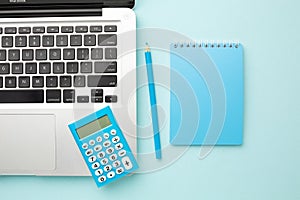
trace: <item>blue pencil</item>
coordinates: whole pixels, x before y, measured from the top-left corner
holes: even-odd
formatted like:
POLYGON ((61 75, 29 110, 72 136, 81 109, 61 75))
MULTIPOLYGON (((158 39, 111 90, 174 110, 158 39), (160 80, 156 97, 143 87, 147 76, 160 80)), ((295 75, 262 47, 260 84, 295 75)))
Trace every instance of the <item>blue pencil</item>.
POLYGON ((149 46, 147 45, 146 47, 145 56, 147 72, 148 79, 148 83, 150 100, 151 111, 152 117, 152 121, 154 136, 154 141, 155 149, 156 159, 161 159, 161 149, 160 136, 158 119, 158 115, 157 108, 155 87, 154 80, 152 64, 152 60, 151 53, 149 46))

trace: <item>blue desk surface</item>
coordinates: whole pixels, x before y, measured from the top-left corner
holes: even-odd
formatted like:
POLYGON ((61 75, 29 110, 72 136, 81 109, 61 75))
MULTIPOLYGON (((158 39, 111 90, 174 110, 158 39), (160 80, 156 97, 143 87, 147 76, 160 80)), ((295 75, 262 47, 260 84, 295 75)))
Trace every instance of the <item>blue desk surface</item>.
MULTIPOLYGON (((209 1, 195 0, 176 1, 172 0, 137 0, 135 11, 137 15, 138 28, 153 27, 165 28, 180 32, 194 39, 221 40, 239 40, 245 46, 245 119, 244 144, 239 147, 217 147, 203 160, 198 160, 199 148, 195 147, 189 148, 183 156, 171 165, 155 172, 138 174, 120 181, 102 190, 97 189, 91 177, 0 177, 0 199, 52 199, 126 199, 130 200, 139 199, 147 200, 160 199, 201 199, 205 200, 226 199, 234 200, 247 199, 287 199, 291 200, 300 199, 300 133, 300 69, 299 65, 300 25, 299 14, 300 2, 296 0, 246 0, 213 0, 209 1)), ((143 116, 143 109, 147 111, 148 102, 142 103, 142 99, 147 99, 147 87, 138 92, 139 104, 139 122, 143 122, 148 116, 143 116)), ((167 125, 162 132, 163 137, 168 137, 168 130, 167 125)), ((163 96, 158 94, 158 101, 163 96)))

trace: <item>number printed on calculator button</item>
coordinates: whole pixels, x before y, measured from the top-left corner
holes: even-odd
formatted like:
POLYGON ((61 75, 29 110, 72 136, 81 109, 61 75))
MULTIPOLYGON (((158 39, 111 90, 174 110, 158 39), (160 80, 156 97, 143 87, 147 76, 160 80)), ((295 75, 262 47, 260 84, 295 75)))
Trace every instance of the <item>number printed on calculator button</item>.
POLYGON ((107 172, 112 170, 112 166, 111 165, 107 165, 104 167, 104 171, 107 172))
POLYGON ((120 166, 121 164, 122 163, 118 160, 113 162, 113 167, 116 168, 120 166))
POLYGON ((85 142, 82 146, 83 149, 87 149, 88 148, 88 144, 86 143, 85 142))
POLYGON ((114 151, 115 150, 111 147, 109 147, 106 151, 107 154, 112 154, 114 151))
POLYGON ((92 163, 96 161, 96 156, 92 156, 91 157, 90 156, 88 160, 91 164, 92 163))
POLYGON ((100 162, 102 165, 106 165, 108 163, 108 159, 107 158, 103 158, 100 162))
POLYGON ((98 169, 95 171, 95 175, 98 176, 102 175, 103 174, 103 170, 102 169, 98 169))
POLYGON ((96 162, 92 164, 92 168, 95 169, 99 168, 100 166, 101 165, 97 162, 96 162))
POLYGON ((89 143, 91 146, 95 145, 95 141, 94 140, 90 140, 89 143))
POLYGON ((102 142, 102 137, 100 136, 99 135, 96 139, 97 142, 102 142))
POLYGON ((118 153, 119 156, 122 157, 126 155, 126 151, 124 150, 120 150, 118 153))
POLYGON ((109 158, 112 162, 113 161, 117 159, 117 155, 116 154, 112 154, 109 158))
POLYGON ((98 158, 104 158, 105 157, 105 153, 102 151, 97 154, 98 158))
POLYGON ((99 182, 101 183, 105 181, 106 181, 106 177, 104 176, 100 176, 98 179, 99 182))

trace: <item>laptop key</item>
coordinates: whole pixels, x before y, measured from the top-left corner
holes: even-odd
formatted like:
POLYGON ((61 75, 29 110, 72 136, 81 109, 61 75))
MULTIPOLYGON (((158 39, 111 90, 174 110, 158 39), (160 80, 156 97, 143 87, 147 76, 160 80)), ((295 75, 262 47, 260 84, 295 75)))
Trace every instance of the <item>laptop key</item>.
POLYGON ((0 88, 3 88, 3 77, 0 77, 0 88))
POLYGON ((73 33, 73 27, 71 26, 62 26, 61 28, 61 32, 64 33, 73 33))
POLYGON ((77 96, 77 102, 80 103, 89 103, 89 96, 77 96))
POLYGON ((107 32, 117 32, 117 26, 115 25, 106 25, 108 26, 104 26, 104 31, 107 32))
POLYGON ((63 46, 68 46, 68 36, 66 35, 57 35, 56 38, 56 46, 60 46, 58 47, 63 46))
POLYGON ((51 72, 51 63, 49 62, 40 62, 39 65, 39 73, 42 74, 50 74, 51 72))
POLYGON ((29 27, 19 27, 19 34, 27 34, 31 33, 31 28, 29 27))
POLYGON ((71 87, 72 83, 71 82, 71 76, 60 76, 60 87, 71 87))
POLYGON ((2 39, 2 47, 13 47, 13 37, 11 36, 3 36, 2 39))
POLYGON ((73 49, 67 48, 69 49, 64 49, 63 52, 63 59, 66 60, 74 60, 75 58, 75 49, 73 49))
POLYGON ((83 73, 92 73, 92 62, 81 62, 80 67, 80 72, 83 73))
POLYGON ((101 46, 116 46, 117 44, 117 35, 115 34, 111 34, 101 35, 102 34, 98 35, 98 45, 101 46))
POLYGON ((73 74, 78 73, 78 62, 68 62, 67 65, 67 73, 69 74, 73 74))
POLYGON ((17 28, 15 27, 6 27, 5 30, 5 34, 16 34, 17 32, 17 28))
POLYGON ((115 62, 95 62, 94 67, 95 74, 96 73, 117 73, 117 62, 113 61, 115 62))
POLYGON ((9 50, 8 53, 8 60, 11 61, 19 61, 20 59, 20 50, 14 50, 16 49, 12 50, 9 50))
POLYGON ((33 33, 45 33, 45 27, 33 27, 33 33))
POLYGON ((78 33, 84 33, 88 32, 88 26, 76 26, 75 28, 75 32, 78 33))
POLYGON ((15 39, 15 46, 18 47, 26 47, 27 45, 27 37, 25 36, 16 36, 15 39))
POLYGON ((37 63, 26 63, 25 66, 25 73, 28 74, 36 74, 37 72, 37 63))
POLYGON ((101 76, 95 75, 89 75, 88 78, 88 87, 116 87, 117 85, 117 76, 115 75, 105 75, 101 76))
POLYGON ((77 59, 80 60, 88 60, 89 58, 89 49, 87 48, 78 48, 77 51, 77 59))
POLYGON ((23 49, 22 52, 22 60, 25 61, 32 61, 33 59, 33 50, 31 49, 23 49))
POLYGON ((0 61, 6 61, 6 50, 0 50, 0 61))
POLYGON ((0 29, 0 34, 2 34, 3 30, 1 26, 0 29))
POLYGON ((44 101, 44 91, 42 90, 5 90, 1 91, 0 89, 0 94, 1 98, 0 99, 0 103, 43 103, 44 101))
POLYGON ((59 31, 59 27, 57 26, 50 26, 48 27, 47 28, 47 33, 58 33, 59 31))
POLYGON ((55 87, 58 87, 58 77, 56 76, 47 76, 46 79, 46 87, 53 87, 51 88, 55 87))
POLYGON ((91 59, 94 60, 102 60, 103 58, 103 49, 101 48, 92 48, 91 51, 91 59))
POLYGON ((42 41, 43 39, 42 43, 43 47, 53 47, 54 45, 54 36, 52 35, 48 35, 50 36, 43 36, 42 41))
POLYGON ((5 87, 8 88, 16 88, 16 77, 5 77, 5 87))
POLYGON ((40 60, 38 61, 43 60, 47 60, 47 49, 36 49, 36 53, 35 51, 36 55, 36 60, 40 60))
POLYGON ((66 103, 74 103, 75 101, 75 90, 64 90, 63 93, 63 102, 66 103))
POLYGON ((70 40, 71 47, 72 46, 81 46, 82 44, 82 36, 80 35, 71 35, 70 40))
POLYGON ((60 60, 61 58, 61 49, 50 49, 49 56, 51 61, 52 60, 60 60))
POLYGON ((86 83, 85 85, 85 76, 74 76, 74 87, 85 87, 86 83))
POLYGON ((61 103, 61 91, 59 90, 47 90, 46 93, 46 102, 49 103, 61 103))
POLYGON ((22 76, 20 77, 19 78, 19 88, 29 88, 30 86, 30 77, 28 76, 22 76))
POLYGON ((115 95, 109 95, 105 96, 105 102, 108 103, 116 103, 117 101, 117 96, 115 95))
POLYGON ((5 74, 9 74, 10 72, 10 64, 8 63, 0 63, 0 73, 1 75, 5 74))
POLYGON ((32 47, 40 47, 40 36, 29 36, 29 46, 32 47))
POLYGON ((117 48, 106 48, 105 51, 105 59, 117 59, 117 48))
POLYGON ((44 87, 44 77, 42 76, 33 76, 32 79, 32 87, 35 88, 39 88, 44 87))
POLYGON ((91 33, 102 32, 102 26, 90 26, 90 31, 91 33))
POLYGON ((23 63, 12 63, 12 74, 23 74, 23 63))
POLYGON ((65 67, 63 62, 54 62, 53 65, 53 73, 56 74, 64 74, 65 70, 65 67))
POLYGON ((96 35, 85 35, 84 38, 84 45, 87 46, 95 46, 96 44, 96 35))

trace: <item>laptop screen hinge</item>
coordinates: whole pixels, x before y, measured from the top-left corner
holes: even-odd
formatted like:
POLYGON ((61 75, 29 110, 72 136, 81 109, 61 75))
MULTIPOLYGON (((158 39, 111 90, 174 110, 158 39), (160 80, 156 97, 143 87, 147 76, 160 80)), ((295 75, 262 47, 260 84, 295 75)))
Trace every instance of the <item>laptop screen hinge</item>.
POLYGON ((94 5, 91 8, 91 5, 79 6, 74 6, 73 4, 72 8, 65 6, 54 6, 50 7, 44 6, 43 7, 37 6, 24 7, 24 6, 19 8, 13 7, 15 8, 0 8, 0 18, 4 18, 5 17, 9 18, 20 17, 62 17, 83 16, 102 16, 102 8, 94 5))

